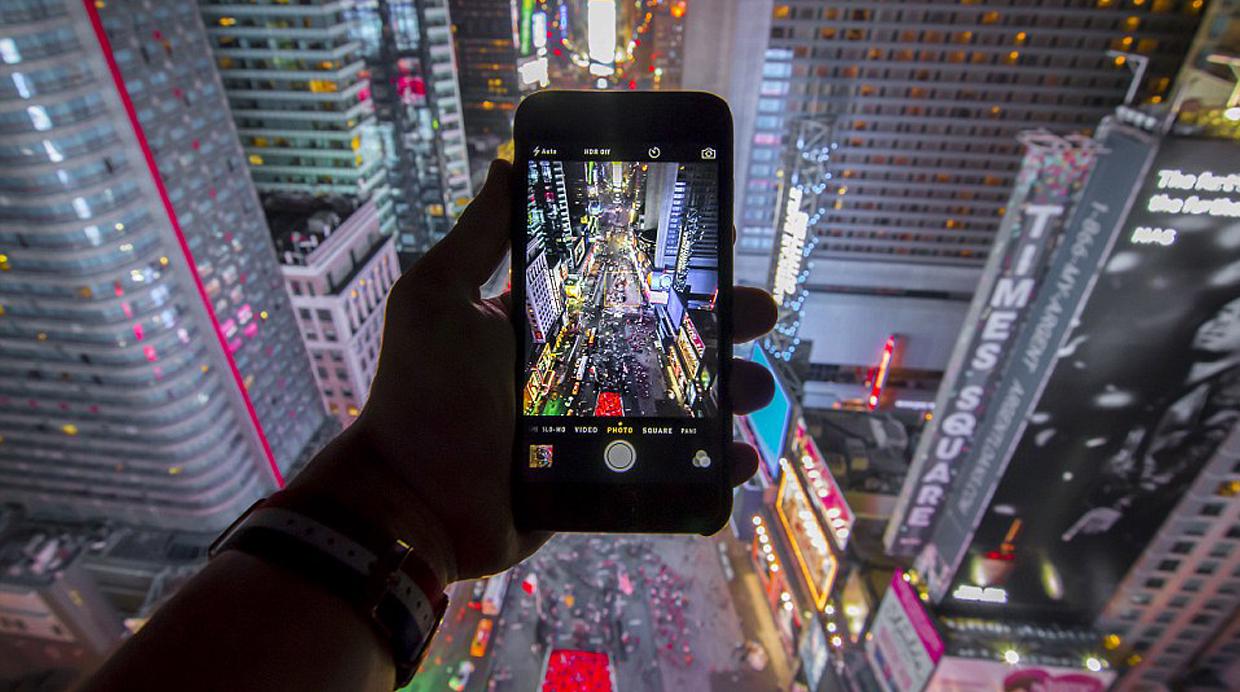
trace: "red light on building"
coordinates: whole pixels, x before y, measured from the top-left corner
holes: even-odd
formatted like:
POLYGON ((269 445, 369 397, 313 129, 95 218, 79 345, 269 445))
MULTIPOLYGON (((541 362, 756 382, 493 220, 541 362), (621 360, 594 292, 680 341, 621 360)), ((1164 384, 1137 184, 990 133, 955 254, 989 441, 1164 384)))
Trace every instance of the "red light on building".
POLYGON ((868 409, 873 410, 878 408, 887 382, 897 343, 897 335, 890 335, 884 345, 879 364, 875 369, 871 378, 871 388, 867 401, 868 409))

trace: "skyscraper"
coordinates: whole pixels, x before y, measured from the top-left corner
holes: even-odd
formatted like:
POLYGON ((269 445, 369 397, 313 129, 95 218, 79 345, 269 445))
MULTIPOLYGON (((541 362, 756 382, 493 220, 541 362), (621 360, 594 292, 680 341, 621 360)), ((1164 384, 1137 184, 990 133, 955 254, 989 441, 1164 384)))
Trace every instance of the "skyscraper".
POLYGON ((346 13, 352 35, 360 42, 370 81, 369 97, 374 102, 377 131, 382 142, 392 187, 399 245, 403 251, 422 253, 445 235, 472 195, 461 98, 457 82, 457 67, 446 0, 356 0, 346 13))
POLYGON ((76 527, 24 521, 19 510, 0 509, 0 678, 8 682, 18 677, 55 670, 70 672, 69 681, 78 673, 96 666, 108 655, 125 632, 120 615, 106 600, 82 566, 82 556, 96 536, 76 527))
POLYGON ((496 154, 496 149, 511 137, 513 114, 521 96, 517 70, 514 6, 512 0, 450 0, 460 86, 471 167, 481 171, 496 154))
POLYGON ((380 234, 379 219, 372 199, 359 206, 352 198, 275 195, 267 197, 268 217, 282 269, 325 406, 345 426, 353 422, 364 405, 377 367, 386 295, 400 274, 394 238, 380 234))
POLYGON ((738 194, 738 279, 765 286, 776 257, 804 252, 809 255, 788 274, 808 292, 795 308, 800 348, 806 351, 825 404, 863 399, 865 371, 877 363, 883 343, 894 333, 905 345, 896 362, 906 378, 930 388, 945 366, 1020 164, 1017 131, 1040 126, 1059 134, 1088 129, 1124 98, 1132 77, 1127 68, 1148 59, 1139 96, 1161 101, 1199 18, 1201 3, 1153 2, 1047 2, 996 7, 994 3, 938 2, 910 5, 869 0, 849 3, 783 2, 774 4, 764 52, 737 52, 737 60, 763 62, 754 112, 739 112, 741 158, 744 187, 738 194), (787 232, 785 224, 807 214, 810 233, 787 232), (793 168, 813 165, 818 172, 791 183, 793 168), (1107 53, 1121 50, 1139 57, 1107 53))
POLYGON ((384 233, 395 233, 396 219, 382 144, 378 133, 361 44, 351 36, 346 3, 318 0, 294 4, 272 0, 233 3, 228 0, 202 0, 200 8, 214 56, 255 185, 260 193, 293 191, 375 197, 384 233))
POLYGON ((99 3, 40 0, 5 3, 0 12, 4 38, 0 39, 0 163, 7 172, 0 180, 0 367, 5 375, 0 386, 0 498, 25 505, 35 514, 59 518, 102 517, 159 527, 217 531, 260 496, 280 486, 327 418, 319 405, 256 194, 248 175, 195 6, 126 0, 99 3))

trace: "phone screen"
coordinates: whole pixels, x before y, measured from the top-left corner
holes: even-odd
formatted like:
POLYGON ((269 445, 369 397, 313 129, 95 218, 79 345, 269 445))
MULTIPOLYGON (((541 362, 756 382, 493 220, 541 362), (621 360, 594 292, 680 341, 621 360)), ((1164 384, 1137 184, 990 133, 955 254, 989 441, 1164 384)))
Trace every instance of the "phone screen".
POLYGON ((720 289, 722 250, 730 251, 730 225, 721 228, 720 163, 711 143, 602 147, 551 143, 531 145, 517 174, 524 176, 526 215, 524 247, 514 247, 524 284, 524 326, 519 404, 524 458, 517 461, 522 480, 566 483, 718 483, 722 465, 722 425, 728 410, 721 406, 721 317, 720 289))

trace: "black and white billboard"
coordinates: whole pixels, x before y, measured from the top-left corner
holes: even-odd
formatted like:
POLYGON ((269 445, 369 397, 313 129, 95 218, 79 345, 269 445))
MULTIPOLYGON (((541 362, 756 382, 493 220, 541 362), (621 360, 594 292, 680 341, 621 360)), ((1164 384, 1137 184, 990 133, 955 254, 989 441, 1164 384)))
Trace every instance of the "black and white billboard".
MULTIPOLYGON (((961 521, 976 503, 989 501, 963 562, 954 569, 953 592, 1001 594, 1011 614, 1076 616, 1088 621, 1098 612, 1190 484, 1240 418, 1240 147, 1227 141, 1172 138, 1162 140, 1097 275, 1083 278, 1093 285, 1064 338, 1055 338, 1056 329, 1042 330, 1037 314, 1029 324, 993 401, 1001 407, 1012 388, 1033 392, 1016 398, 1009 427, 1016 445, 993 497, 986 495, 984 477, 970 495, 964 482, 947 505, 961 521), (1049 376, 1039 380, 1035 345, 1040 342, 1048 353, 1049 376)), ((1119 169, 1109 185, 1090 185, 1080 207, 1122 204, 1130 189, 1119 169)), ((1123 137, 1112 137, 1110 157, 1127 156, 1129 171, 1141 171, 1141 142, 1125 155, 1123 137)), ((992 464, 1002 468, 1002 437, 992 464)), ((940 544, 948 558, 952 545, 940 544)))

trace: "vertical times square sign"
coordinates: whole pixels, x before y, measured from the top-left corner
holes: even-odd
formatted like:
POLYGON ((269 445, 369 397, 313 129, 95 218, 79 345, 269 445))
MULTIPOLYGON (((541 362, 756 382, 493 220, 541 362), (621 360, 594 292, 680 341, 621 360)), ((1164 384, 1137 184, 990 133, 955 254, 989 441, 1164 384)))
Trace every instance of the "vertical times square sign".
POLYGON ((781 236, 772 293, 777 305, 783 305, 786 298, 795 294, 798 288, 809 219, 809 214, 801 209, 803 193, 799 186, 794 186, 788 191, 783 229, 781 236))
POLYGON ((782 225, 775 262, 771 277, 772 294, 780 310, 779 322, 764 343, 775 360, 790 361, 801 341, 797 335, 805 294, 804 283, 808 277, 807 257, 812 253, 816 240, 811 231, 823 216, 822 197, 827 190, 832 174, 828 171, 831 152, 834 120, 832 116, 815 116, 796 121, 794 135, 787 143, 785 153, 787 186, 783 201, 782 225))
POLYGON ((971 446, 995 380, 1007 357, 1008 347, 1035 294, 1039 280, 1072 203, 1093 165, 1096 148, 1092 139, 1064 138, 1044 132, 1022 133, 1021 140, 1028 149, 982 279, 953 352, 935 406, 935 419, 921 439, 883 541, 889 553, 904 557, 915 557, 927 541, 940 509, 971 446))

